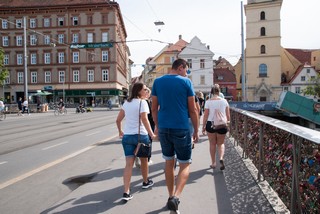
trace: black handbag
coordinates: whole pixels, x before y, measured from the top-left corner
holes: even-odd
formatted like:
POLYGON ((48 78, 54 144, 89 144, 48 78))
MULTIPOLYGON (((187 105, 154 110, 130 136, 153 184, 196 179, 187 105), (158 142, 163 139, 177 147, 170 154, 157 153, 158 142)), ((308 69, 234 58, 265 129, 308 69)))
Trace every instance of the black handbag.
POLYGON ((140 100, 139 113, 139 126, 138 130, 139 128, 138 135, 138 144, 134 152, 134 155, 137 157, 151 157, 151 143, 149 144, 145 144, 140 142, 140 127, 141 123, 140 112, 141 106, 141 102, 140 100))

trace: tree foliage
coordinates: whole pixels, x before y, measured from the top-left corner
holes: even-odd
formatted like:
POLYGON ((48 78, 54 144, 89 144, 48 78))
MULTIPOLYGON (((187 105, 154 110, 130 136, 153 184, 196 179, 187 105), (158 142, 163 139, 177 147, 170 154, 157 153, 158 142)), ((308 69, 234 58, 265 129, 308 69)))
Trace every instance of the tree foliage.
POLYGON ((5 80, 9 75, 9 73, 7 69, 5 68, 4 63, 4 52, 3 48, 0 47, 0 85, 3 85, 5 80))
POLYGON ((304 94, 316 96, 319 100, 320 96, 320 73, 319 73, 314 80, 310 80, 310 82, 311 84, 307 86, 305 90, 304 91, 303 90, 304 94))

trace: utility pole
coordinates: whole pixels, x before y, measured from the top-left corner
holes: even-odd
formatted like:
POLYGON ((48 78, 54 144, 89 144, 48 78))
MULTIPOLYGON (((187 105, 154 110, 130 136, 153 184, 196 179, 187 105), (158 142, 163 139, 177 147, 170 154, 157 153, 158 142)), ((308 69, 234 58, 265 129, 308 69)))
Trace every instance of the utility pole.
POLYGON ((26 30, 27 22, 26 17, 23 18, 24 22, 23 21, 24 29, 24 92, 25 98, 29 103, 28 94, 28 79, 27 62, 28 58, 27 53, 27 34, 26 30))
POLYGON ((243 17, 243 3, 241 0, 241 35, 242 53, 241 52, 242 66, 241 71, 242 77, 242 101, 247 101, 246 86, 246 79, 245 62, 244 45, 244 34, 243 17))

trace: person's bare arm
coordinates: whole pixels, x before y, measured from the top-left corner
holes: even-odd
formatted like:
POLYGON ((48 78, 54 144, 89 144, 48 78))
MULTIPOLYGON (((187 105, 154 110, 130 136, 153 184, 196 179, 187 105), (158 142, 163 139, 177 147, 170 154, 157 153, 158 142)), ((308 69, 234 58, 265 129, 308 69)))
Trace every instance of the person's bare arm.
POLYGON ((205 109, 203 117, 202 133, 205 134, 206 125, 208 118, 209 113, 209 109, 205 109))
POLYGON ((191 120, 194 128, 193 139, 194 142, 198 142, 199 137, 198 133, 199 123, 199 119, 197 111, 197 109, 194 96, 190 96, 192 97, 188 97, 188 109, 191 120))
POLYGON ((141 121, 144 126, 146 129, 150 137, 153 139, 156 137, 153 131, 152 130, 150 123, 148 119, 148 113, 144 112, 143 112, 139 115, 141 115, 141 121))
POLYGON ((154 131, 155 135, 158 135, 158 109, 159 109, 157 96, 152 96, 152 104, 151 108, 153 120, 155 124, 155 129, 154 131))
POLYGON ((123 136, 122 125, 121 123, 124 117, 125 117, 125 113, 123 109, 121 109, 118 114, 116 121, 117 126, 119 134, 119 137, 122 138, 123 136))

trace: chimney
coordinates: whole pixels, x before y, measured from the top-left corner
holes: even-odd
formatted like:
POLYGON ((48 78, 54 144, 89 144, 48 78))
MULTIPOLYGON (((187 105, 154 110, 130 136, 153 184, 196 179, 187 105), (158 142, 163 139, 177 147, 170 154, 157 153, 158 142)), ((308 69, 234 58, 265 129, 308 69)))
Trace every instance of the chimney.
POLYGON ((210 45, 207 45, 207 49, 210 50, 210 45))
POLYGON ((182 35, 179 35, 179 40, 181 40, 182 39, 182 35))

